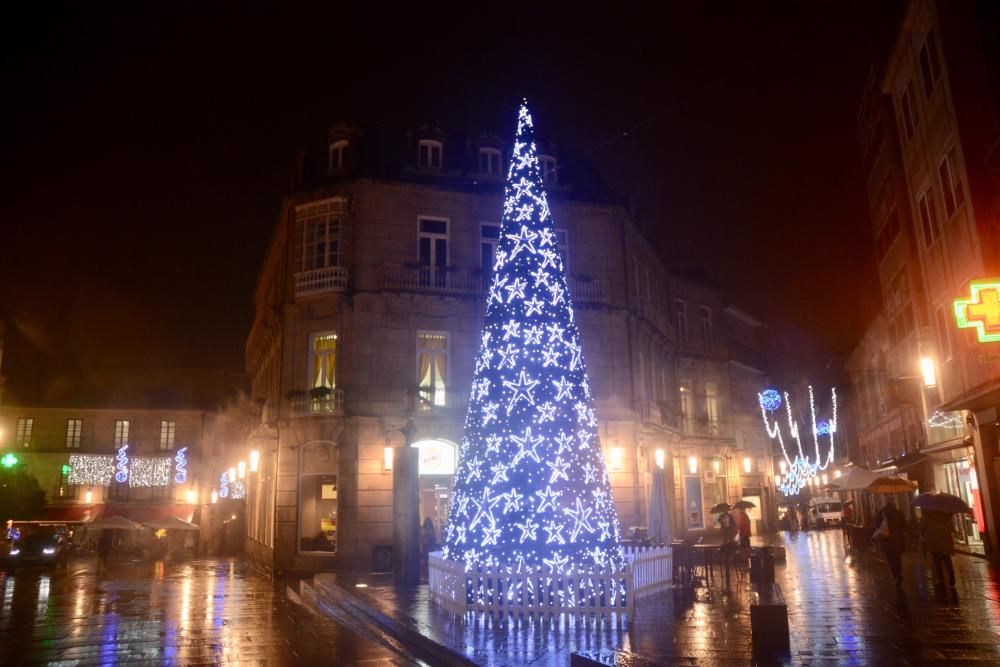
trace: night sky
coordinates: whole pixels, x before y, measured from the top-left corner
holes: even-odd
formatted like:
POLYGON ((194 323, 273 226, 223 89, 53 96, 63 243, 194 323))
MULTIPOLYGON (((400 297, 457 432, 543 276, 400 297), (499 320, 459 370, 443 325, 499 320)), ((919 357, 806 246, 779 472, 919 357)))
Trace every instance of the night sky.
POLYGON ((564 159, 586 154, 616 191, 631 195, 641 219, 671 268, 700 270, 724 286, 728 299, 764 321, 781 355, 772 355, 772 368, 781 381, 821 380, 829 360, 850 347, 878 308, 878 293, 854 118, 869 71, 894 38, 899 3, 793 3, 771 5, 706 3, 705 10, 669 10, 650 16, 566 13, 517 18, 488 3, 448 12, 426 7, 413 16, 270 12, 233 6, 226 11, 185 3, 113 9, 83 2, 63 11, 33 8, 0 21, 4 94, 0 212, 0 313, 8 324, 5 368, 15 399, 41 401, 68 377, 91 366, 241 366, 255 278, 301 148, 317 145, 332 122, 423 124, 511 134, 517 101, 527 95, 541 130, 561 144, 564 159))

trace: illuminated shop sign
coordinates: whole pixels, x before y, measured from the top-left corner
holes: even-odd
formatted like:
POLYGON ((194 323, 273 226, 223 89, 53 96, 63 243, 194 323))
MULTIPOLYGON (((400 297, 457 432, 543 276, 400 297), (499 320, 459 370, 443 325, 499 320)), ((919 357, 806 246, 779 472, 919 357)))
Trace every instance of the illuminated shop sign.
POLYGON ((426 440, 414 444, 413 446, 419 448, 418 471, 419 475, 453 475, 455 471, 455 446, 447 442, 436 440, 426 440))
POLYGON ((982 343, 1000 341, 1000 278, 973 280, 970 284, 971 297, 967 299, 955 299, 954 304, 954 310, 958 328, 972 328, 976 329, 978 340, 982 343))

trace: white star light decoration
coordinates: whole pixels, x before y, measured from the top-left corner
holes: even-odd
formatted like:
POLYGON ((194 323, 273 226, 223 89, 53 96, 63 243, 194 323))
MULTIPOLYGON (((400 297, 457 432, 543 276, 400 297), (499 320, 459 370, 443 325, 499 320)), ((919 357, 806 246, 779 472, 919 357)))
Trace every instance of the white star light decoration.
POLYGON ((624 555, 620 545, 620 527, 597 434, 597 422, 565 274, 533 139, 532 120, 526 106, 522 106, 509 170, 498 246, 495 253, 481 345, 478 353, 445 542, 444 557, 463 563, 466 569, 497 566, 552 573, 624 568, 624 555))

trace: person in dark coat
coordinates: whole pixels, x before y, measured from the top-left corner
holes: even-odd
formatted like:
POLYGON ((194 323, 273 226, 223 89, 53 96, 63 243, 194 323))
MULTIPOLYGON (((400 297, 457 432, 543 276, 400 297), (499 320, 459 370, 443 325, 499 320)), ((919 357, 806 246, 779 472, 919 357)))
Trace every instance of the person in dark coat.
POLYGON ((948 514, 924 510, 922 514, 920 526, 925 551, 931 555, 934 569, 935 581, 943 586, 945 570, 949 577, 949 585, 954 588, 956 584, 954 568, 951 558, 954 548, 952 533, 952 520, 948 514))
POLYGON ((906 542, 906 523, 902 514, 892 501, 886 501, 875 522, 875 539, 880 542, 896 587, 902 587, 902 567, 901 560, 906 542), (883 522, 885 522, 885 529, 883 530, 883 522))

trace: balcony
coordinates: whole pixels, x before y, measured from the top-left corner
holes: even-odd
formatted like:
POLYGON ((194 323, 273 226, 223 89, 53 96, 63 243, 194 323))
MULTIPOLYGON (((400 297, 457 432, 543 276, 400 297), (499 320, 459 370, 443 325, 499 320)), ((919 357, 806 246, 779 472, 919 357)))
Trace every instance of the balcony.
POLYGON ((295 273, 295 297, 315 295, 330 292, 338 292, 346 290, 348 282, 348 271, 346 267, 335 266, 295 273))
POLYGON ((655 306, 644 298, 639 298, 636 304, 636 312, 639 317, 648 321, 655 328, 668 337, 672 337, 673 333, 671 325, 660 309, 655 306))
POLYGON ((387 263, 380 266, 380 285, 381 289, 425 292, 456 295, 474 295, 483 291, 482 278, 478 273, 452 267, 444 267, 413 265, 398 263, 387 263))
POLYGON ((292 417, 327 416, 337 416, 343 414, 344 393, 343 389, 335 389, 329 395, 321 397, 314 397, 307 395, 289 397, 292 417))
POLYGON ((586 303, 606 305, 611 304, 609 284, 607 280, 593 279, 584 280, 575 278, 568 278, 567 282, 572 300, 576 303, 586 303))

